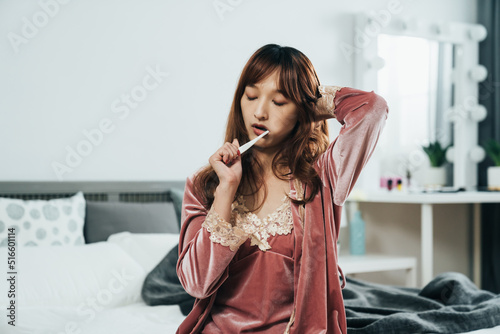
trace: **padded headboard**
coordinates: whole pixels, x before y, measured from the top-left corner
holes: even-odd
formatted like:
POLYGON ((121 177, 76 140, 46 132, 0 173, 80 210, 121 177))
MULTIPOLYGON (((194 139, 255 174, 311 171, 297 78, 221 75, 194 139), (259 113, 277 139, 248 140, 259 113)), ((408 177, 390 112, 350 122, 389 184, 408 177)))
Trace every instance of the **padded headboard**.
POLYGON ((54 182, 25 181, 21 182, 2 182, 0 184, 0 197, 14 198, 25 200, 48 200, 58 198, 70 197, 81 191, 87 201, 85 219, 83 230, 85 242, 89 243, 107 240, 111 234, 123 231, 129 231, 133 233, 176 233, 180 231, 181 199, 179 202, 179 192, 172 192, 173 189, 179 189, 181 195, 185 185, 185 181, 88 181, 54 182))
POLYGON ((0 181, 0 196, 4 197, 24 199, 50 199, 70 196, 79 191, 83 192, 86 200, 91 201, 149 202, 167 202, 171 200, 167 190, 173 188, 184 189, 185 181, 70 181, 66 182, 50 181, 0 181))

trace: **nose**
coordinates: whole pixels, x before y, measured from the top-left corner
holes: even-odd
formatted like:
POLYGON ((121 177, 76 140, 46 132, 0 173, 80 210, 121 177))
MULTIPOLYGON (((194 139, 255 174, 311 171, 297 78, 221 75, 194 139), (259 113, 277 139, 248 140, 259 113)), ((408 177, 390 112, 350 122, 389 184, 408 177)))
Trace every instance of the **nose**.
POLYGON ((264 101, 263 101, 259 103, 258 104, 254 112, 254 117, 259 120, 266 120, 268 117, 268 113, 267 108, 265 105, 264 101))

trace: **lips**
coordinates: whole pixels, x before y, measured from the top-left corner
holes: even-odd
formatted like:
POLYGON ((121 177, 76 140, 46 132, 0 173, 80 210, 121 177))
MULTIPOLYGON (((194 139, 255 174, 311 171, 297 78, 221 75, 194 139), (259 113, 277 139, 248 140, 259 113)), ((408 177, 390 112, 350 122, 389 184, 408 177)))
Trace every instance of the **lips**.
POLYGON ((252 129, 253 127, 254 132, 257 136, 263 133, 268 130, 264 125, 255 123, 256 124, 252 124, 252 129))
POLYGON ((266 128, 268 127, 263 126, 265 125, 255 123, 251 125, 253 126, 251 127, 257 128, 255 129, 259 129, 263 131, 269 130, 266 128))

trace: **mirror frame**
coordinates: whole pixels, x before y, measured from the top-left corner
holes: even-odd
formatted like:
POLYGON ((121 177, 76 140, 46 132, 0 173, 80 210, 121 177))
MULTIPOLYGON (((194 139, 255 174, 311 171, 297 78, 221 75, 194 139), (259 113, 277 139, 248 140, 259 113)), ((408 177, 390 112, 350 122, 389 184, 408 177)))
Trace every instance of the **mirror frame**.
POLYGON ((453 146, 448 151, 446 157, 449 162, 453 163, 453 187, 458 188, 464 187, 468 190, 475 190, 477 185, 477 163, 483 160, 485 156, 484 149, 478 145, 478 128, 477 123, 485 119, 487 112, 485 107, 478 104, 478 84, 487 77, 487 69, 478 63, 479 57, 479 42, 486 38, 487 31, 483 25, 456 22, 436 21, 429 21, 406 17, 378 17, 372 13, 364 12, 356 15, 354 33, 354 74, 355 86, 360 89, 368 91, 378 91, 377 78, 378 70, 384 66, 384 60, 378 56, 377 37, 382 34, 417 37, 453 44, 454 67, 452 71, 452 80, 454 87, 454 94, 451 108, 446 113, 447 118, 453 123, 453 146))

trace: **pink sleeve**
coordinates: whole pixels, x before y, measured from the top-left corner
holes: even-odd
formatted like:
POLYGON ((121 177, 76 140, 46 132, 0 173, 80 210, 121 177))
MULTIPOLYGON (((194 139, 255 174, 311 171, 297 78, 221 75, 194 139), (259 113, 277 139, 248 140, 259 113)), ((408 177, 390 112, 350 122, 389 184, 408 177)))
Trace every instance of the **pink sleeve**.
POLYGON ((189 178, 186 183, 183 202, 182 221, 179 244, 179 257, 176 268, 179 279, 186 292, 197 298, 206 298, 213 294, 228 277, 228 266, 235 255, 238 248, 248 237, 239 229, 226 222, 218 216, 214 210, 206 210, 194 192, 192 178, 189 178))
POLYGON ((333 192, 334 205, 342 206, 355 184, 361 171, 368 161, 374 150, 387 118, 388 108, 386 101, 381 97, 373 92, 367 92, 348 87, 344 87, 334 93, 334 106, 333 115, 342 126, 339 135, 329 146, 326 152, 318 159, 317 166, 320 176, 324 182, 328 182, 333 192))

